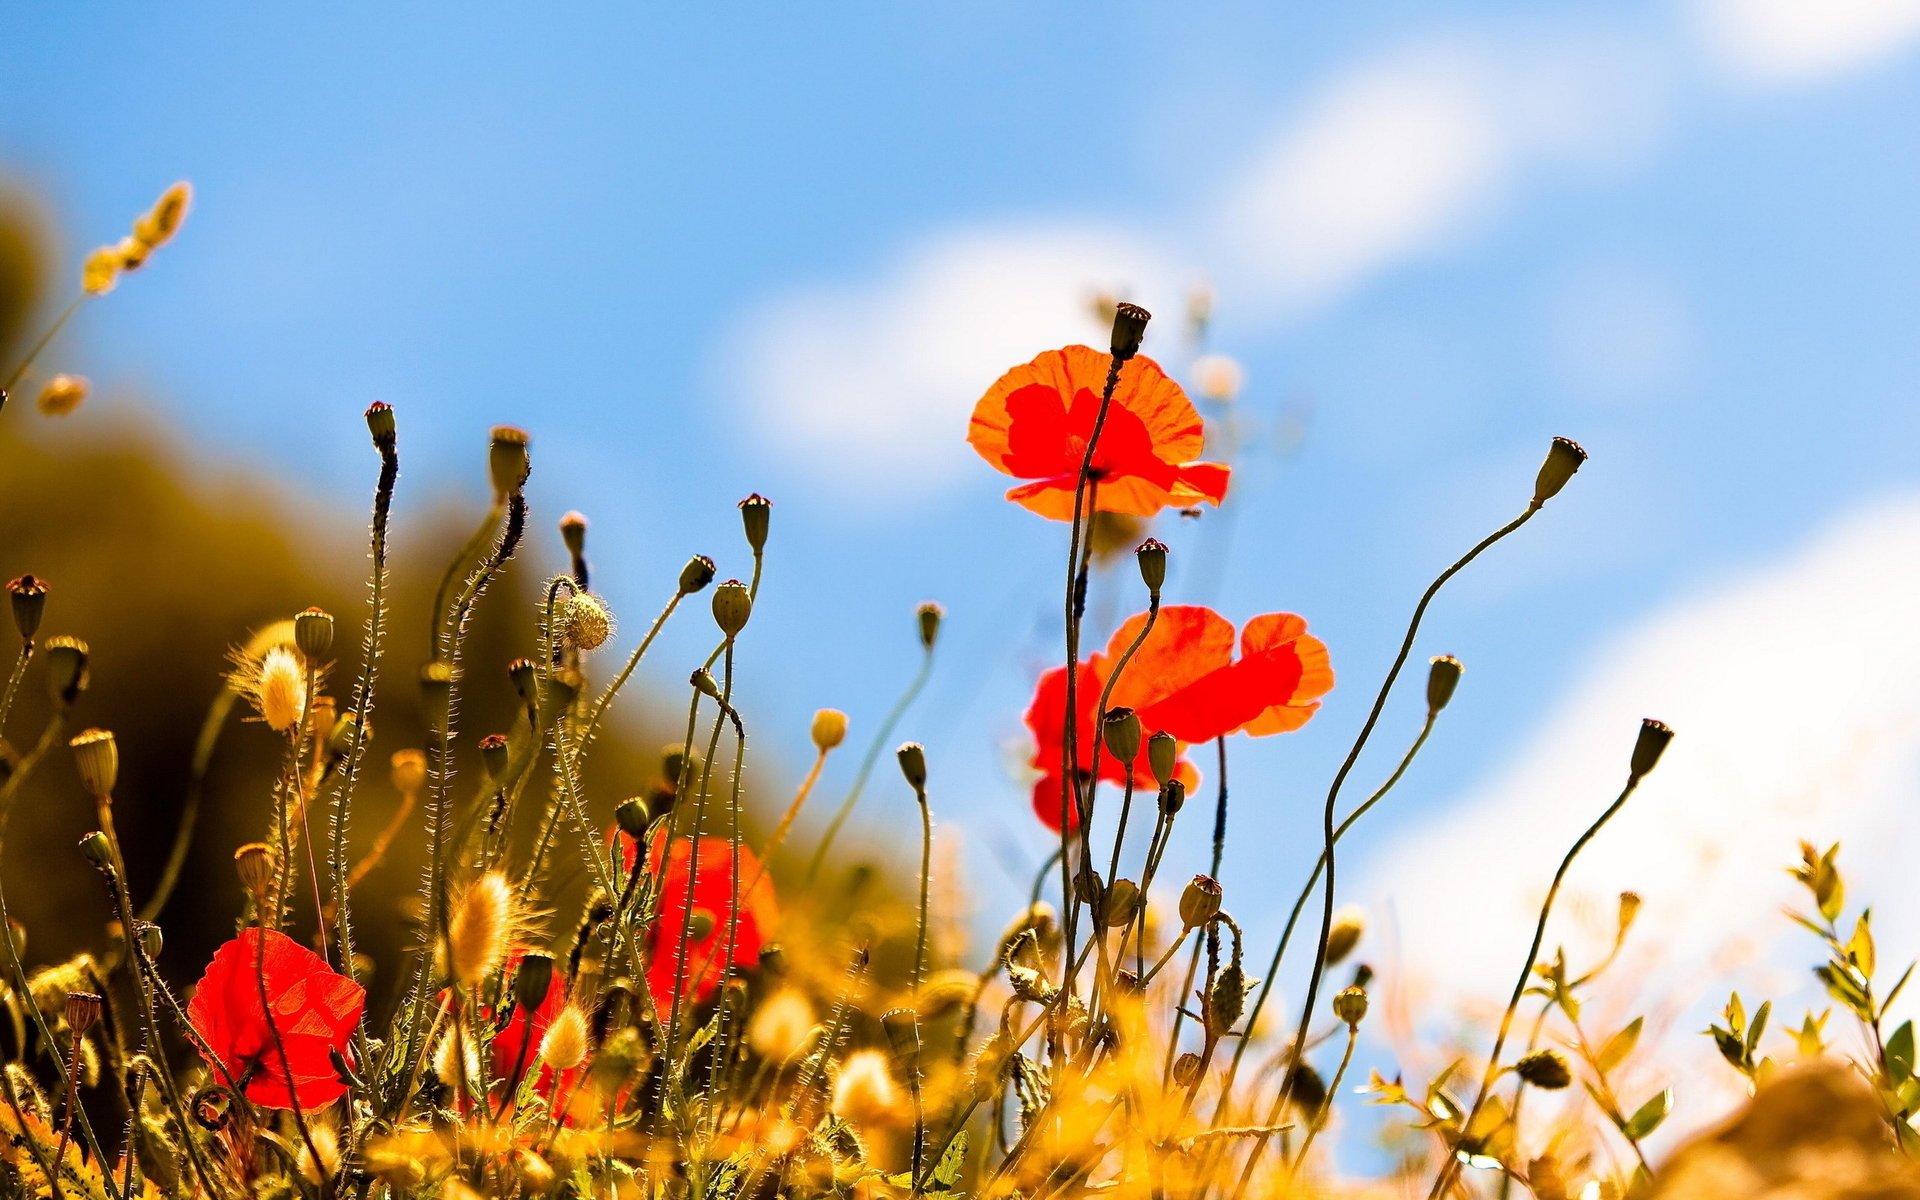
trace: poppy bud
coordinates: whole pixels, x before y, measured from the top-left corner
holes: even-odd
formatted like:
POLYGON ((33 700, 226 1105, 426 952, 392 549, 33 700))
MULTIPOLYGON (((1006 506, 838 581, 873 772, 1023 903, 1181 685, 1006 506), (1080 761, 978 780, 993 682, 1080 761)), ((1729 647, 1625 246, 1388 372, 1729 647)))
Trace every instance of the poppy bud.
POLYGON ((569 511, 561 517, 558 526, 563 543, 570 556, 577 560, 583 556, 588 524, 587 518, 579 511, 569 511))
POLYGON ((1131 303, 1121 303, 1116 306, 1111 337, 1111 352, 1113 357, 1122 362, 1132 359, 1139 351, 1150 316, 1147 310, 1131 303))
POLYGON ((698 692, 710 698, 719 699, 721 695, 719 687, 710 672, 703 668, 697 668, 690 674, 689 682, 698 692))
POLYGON ((744 629, 751 615, 752 605, 751 593, 745 584, 736 579, 724 582, 715 591, 712 602, 712 611, 717 624, 728 638, 733 638, 744 629))
POLYGON ((1107 889, 1100 912, 1101 921, 1106 927, 1115 928, 1130 924, 1138 914, 1141 898, 1138 886, 1128 878, 1118 879, 1107 889))
POLYGON ((1287 1101, 1305 1114, 1317 1114, 1323 1110, 1328 1100, 1327 1084, 1316 1069, 1306 1062, 1296 1061, 1287 1079, 1285 1090, 1287 1101))
POLYGON ((90 796, 98 800, 110 798, 117 782, 118 760, 116 739, 110 731, 96 728, 85 730, 71 739, 69 743, 82 784, 90 796))
POLYGON ((95 831, 83 836, 78 845, 81 855, 93 866, 104 873, 111 874, 114 869, 112 847, 103 832, 95 831))
POLYGON ((515 1003, 526 1012, 536 1009, 544 1002, 550 988, 554 970, 553 960, 549 955, 538 953, 526 953, 520 960, 515 974, 513 991, 515 1003))
POLYGON ((137 944, 143 957, 149 962, 157 961, 163 951, 164 937, 160 926, 152 922, 137 922, 137 944))
POLYGON ((920 1054, 920 1037, 917 1012, 911 1008, 892 1009, 881 1015, 880 1021, 891 1050, 896 1068, 909 1072, 920 1054))
POLYGON ((1184 889, 1179 902, 1179 913, 1185 928, 1192 929, 1201 927, 1216 917, 1221 910, 1223 890, 1220 884, 1210 877, 1196 874, 1184 889))
POLYGON ((1201 1060, 1198 1054, 1191 1052, 1183 1052, 1175 1061, 1173 1072, 1174 1083, 1184 1088, 1191 1088, 1199 1081, 1201 1072, 1201 1060))
POLYGON ((1151 596, 1158 597, 1165 579, 1168 554, 1168 547, 1158 539, 1148 538, 1137 547, 1135 553, 1141 576, 1151 596))
POLYGON ((556 616, 556 622, 561 639, 569 646, 580 651, 591 651, 605 644, 614 630, 614 618, 603 602, 590 593, 576 592, 560 603, 556 616))
POLYGON ((1180 779, 1170 779, 1162 786, 1159 793, 1159 805, 1163 815, 1170 818, 1176 815, 1184 805, 1187 797, 1186 785, 1180 779))
POLYGON ((1082 866, 1075 874, 1072 881, 1074 896, 1080 902, 1098 910, 1103 890, 1102 881, 1097 871, 1089 866, 1082 866))
POLYGON ((696 942, 711 936, 716 926, 716 919, 713 913, 700 908, 688 917, 687 926, 691 936, 696 942))
POLYGON ((529 436, 524 430, 510 426, 499 426, 492 429, 489 451, 489 471, 497 502, 502 502, 522 489, 530 473, 529 436))
POLYGON ((1107 711, 1103 719, 1102 728, 1103 739, 1107 749, 1119 763, 1129 765, 1133 763, 1140 750, 1142 730, 1140 720, 1132 708, 1117 707, 1107 711))
POLYGON ((1355 986, 1346 988, 1335 995, 1332 1006, 1335 1016, 1351 1028, 1357 1027, 1367 1014, 1369 1004, 1367 994, 1363 988, 1355 986))
POLYGON ((436 659, 423 665, 419 672, 419 683, 424 719, 429 729, 439 729, 445 727, 451 717, 452 665, 446 661, 436 659))
POLYGON ((638 797, 631 797, 621 803, 616 809, 616 819, 622 831, 636 842, 643 841, 649 821, 649 811, 645 799, 638 797))
POLYGON ((383 402, 375 402, 369 406, 365 413, 365 418, 369 431, 376 446, 383 447, 391 446, 396 438, 396 421, 394 411, 391 405, 383 402))
POLYGON ((1209 1034, 1216 1037, 1224 1035, 1238 1022, 1242 1014, 1249 983, 1242 969, 1236 963, 1229 963, 1218 972, 1207 992, 1205 1012, 1206 1028, 1209 1034))
POLYGON ((711 558, 699 554, 690 559, 680 574, 678 585, 679 594, 683 596, 694 594, 702 590, 711 583, 716 573, 716 566, 711 558))
POLYGON ((317 607, 311 607, 296 615, 294 622, 296 647, 307 661, 314 662, 325 658, 331 650, 334 636, 334 620, 330 614, 317 607))
POLYGON ((57 635, 46 642, 44 653, 48 666, 48 681, 52 696, 63 705, 71 705, 89 685, 89 651, 86 643, 77 638, 65 635, 57 635))
POLYGON ((843 742, 847 732, 848 722, 847 714, 838 710, 824 708, 817 711, 813 719, 810 732, 816 748, 823 753, 834 749, 843 742))
POLYGON ((1159 730, 1146 739, 1150 769, 1156 781, 1164 787, 1173 779, 1178 763, 1178 742, 1172 735, 1159 730))
POLYGON ((1537 507, 1553 497, 1566 485, 1589 456, 1575 441, 1557 436, 1552 442, 1547 456, 1537 475, 1533 505, 1537 507))
POLYGON ((676 787, 689 779, 697 777, 702 767, 702 756, 696 751, 690 751, 677 744, 670 744, 662 748, 662 773, 665 780, 676 787))
POLYGON ((482 737, 478 744, 483 769, 491 782, 498 784, 503 783, 510 757, 510 743, 507 736, 495 733, 482 737))
POLYGON ((1670 727, 1657 720, 1645 719, 1642 724, 1630 761, 1630 775, 1636 781, 1652 771, 1658 763, 1674 735, 1670 727))
POLYGON ((919 743, 909 742, 899 747, 896 753, 900 768, 907 782, 924 800, 924 791, 927 780, 927 768, 924 749, 919 743))
POLYGON ((771 502, 756 492, 739 502, 745 537, 753 551, 758 554, 763 550, 769 533, 771 502))
POLYGON ((1463 665, 1453 656, 1439 656, 1431 659, 1427 693, 1429 715, 1436 715, 1446 707, 1452 697, 1463 672, 1463 665))
POLYGON ((257 842, 243 845, 235 851, 234 860, 236 873, 245 890, 262 906, 273 885, 275 870, 273 850, 266 844, 257 842))
POLYGON ((24 642, 31 643, 42 620, 48 588, 46 582, 28 573, 9 582, 7 588, 10 596, 13 618, 16 628, 24 642))
POLYGON ((1328 934, 1325 951, 1325 965, 1332 966, 1344 960, 1358 944, 1364 932, 1365 924, 1363 911, 1354 906, 1347 906, 1336 912, 1328 934))
POLYGON ((1512 1070, 1526 1083, 1543 1090, 1560 1090, 1566 1088, 1572 1081, 1571 1071, 1565 1058, 1557 1051, 1550 1049, 1543 1049, 1527 1055, 1516 1061, 1512 1070))
POLYGON ((935 645, 944 614, 944 609, 938 603, 928 601, 919 605, 916 611, 920 639, 925 650, 931 651, 935 645))
POLYGON ((81 991, 67 992, 64 1008, 65 1020, 75 1038, 80 1038, 90 1031, 100 1018, 102 1009, 102 998, 98 994, 81 991))

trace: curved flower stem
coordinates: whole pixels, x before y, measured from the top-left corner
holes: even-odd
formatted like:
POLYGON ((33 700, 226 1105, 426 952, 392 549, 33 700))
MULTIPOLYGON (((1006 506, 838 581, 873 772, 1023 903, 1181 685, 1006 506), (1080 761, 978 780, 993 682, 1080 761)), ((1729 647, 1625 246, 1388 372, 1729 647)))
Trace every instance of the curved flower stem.
POLYGON ((1351 1063, 1357 1040, 1357 1025, 1349 1023, 1346 1044, 1340 1061, 1327 1091, 1327 1099, 1310 1123, 1300 1148, 1293 1160, 1296 1167, 1305 1164, 1314 1141, 1325 1126, 1341 1083, 1351 1063))
POLYGON ((606 709, 631 676, 663 627, 687 593, 677 590, 662 611, 657 615, 643 639, 630 655, 620 671, 595 701, 582 725, 578 739, 582 755, 591 743, 606 709))
POLYGON ((863 757, 848 794, 836 810, 810 859, 805 878, 808 887, 814 883, 834 842, 859 800, 870 775, 901 719, 928 682, 934 659, 933 646, 926 646, 920 668, 888 713, 863 757))
POLYGON ((18 689, 35 649, 35 642, 28 640, 23 643, 8 678, 3 695, 0 695, 0 733, 4 732, 5 725, 11 711, 18 689))
POLYGON ((72 318, 91 294, 84 292, 74 297, 29 349, 24 357, 0 388, 0 407, 4 407, 7 398, 40 355, 72 318))

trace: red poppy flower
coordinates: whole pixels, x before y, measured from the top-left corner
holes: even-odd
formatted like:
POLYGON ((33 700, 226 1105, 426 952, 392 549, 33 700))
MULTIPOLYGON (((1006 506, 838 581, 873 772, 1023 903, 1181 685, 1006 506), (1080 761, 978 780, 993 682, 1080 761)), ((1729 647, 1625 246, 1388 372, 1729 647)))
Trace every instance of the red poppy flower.
MULTIPOLYGON (((1078 477, 1101 402, 1112 356, 1081 345, 1046 352, 1003 375, 976 404, 967 440, 993 467, 1013 477, 1035 481, 1009 490, 1007 498, 1051 519, 1071 520, 1078 477)), ((1090 467, 1099 484, 1093 499, 1096 510, 1150 517, 1165 507, 1221 502, 1228 487, 1228 466, 1195 461, 1204 445, 1203 421, 1180 387, 1149 358, 1137 356, 1124 365, 1090 467)))
MULTIPOLYGON (((692 869, 691 840, 674 839, 661 877, 657 917, 650 932, 649 987, 662 1018, 672 1010, 676 980, 684 977, 686 998, 697 1005, 711 999, 730 968, 757 965, 761 951, 779 918, 772 883, 752 851, 744 845, 737 847, 741 882, 733 940, 729 946, 730 916, 734 914, 734 846, 723 838, 702 837, 697 878, 692 869), (687 939, 684 971, 680 955, 682 936, 691 921, 697 926, 687 939)), ((654 870, 659 873, 664 839, 655 842, 650 858, 654 870)), ((631 839, 627 841, 626 860, 630 871, 633 852, 631 839)))
MULTIPOLYGON (((1262 736, 1300 728, 1310 719, 1334 681, 1325 644, 1307 633, 1305 620, 1292 614, 1268 614, 1248 620, 1239 637, 1240 658, 1234 659, 1235 635, 1231 622, 1203 606, 1167 606, 1113 688, 1108 706, 1133 708, 1145 733, 1167 732, 1177 739, 1183 751, 1175 774, 1190 790, 1198 784, 1198 772, 1184 757, 1184 747, 1237 732, 1262 736)), ((1059 774, 1064 760, 1066 667, 1044 674, 1025 718, 1038 743, 1032 765, 1044 773, 1032 792, 1035 812, 1050 829, 1059 830, 1065 793, 1059 774)), ((1076 754, 1082 774, 1092 770, 1100 696, 1113 669, 1149 618, 1141 613, 1122 624, 1105 649, 1082 664, 1076 686, 1076 754)), ((1144 742, 1133 764, 1121 764, 1102 750, 1099 779, 1149 789, 1157 787, 1148 765, 1144 742)))
POLYGON ((343 1054, 364 1009, 365 989, 329 968, 321 957, 277 931, 249 928, 217 949, 188 1006, 188 1020, 213 1057, 208 1060, 220 1083, 240 1083, 248 1100, 265 1107, 314 1109, 330 1103, 347 1091, 331 1059, 334 1051, 343 1054), (272 1027, 261 994, 261 974, 271 1004, 272 1027), (284 1064, 274 1033, 285 1046, 284 1064))

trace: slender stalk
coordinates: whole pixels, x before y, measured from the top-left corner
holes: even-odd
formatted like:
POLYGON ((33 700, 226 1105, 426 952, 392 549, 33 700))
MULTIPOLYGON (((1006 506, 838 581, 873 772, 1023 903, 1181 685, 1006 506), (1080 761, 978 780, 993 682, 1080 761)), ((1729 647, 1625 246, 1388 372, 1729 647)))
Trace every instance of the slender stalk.
POLYGON ((809 888, 814 883, 835 840, 860 799, 869 777, 883 751, 892 740, 897 725, 928 682, 934 662, 934 647, 928 644, 925 648, 920 667, 887 714, 862 759, 848 794, 836 810, 810 859, 805 878, 809 888))
POLYGON ((1295 1165, 1305 1165, 1314 1142, 1327 1122, 1334 1100, 1338 1096, 1340 1085, 1351 1063, 1357 1040, 1357 1025, 1349 1024, 1347 1037, 1342 1057, 1327 1091, 1327 1099, 1309 1125, 1306 1135, 1294 1160, 1295 1165))
POLYGON ((4 732, 5 725, 11 711, 18 689, 35 649, 35 643, 29 639, 23 643, 8 678, 3 695, 0 695, 0 733, 4 732))
POLYGON ((88 293, 82 292, 71 301, 33 344, 24 357, 0 388, 0 407, 4 406, 7 398, 40 355, 71 319, 88 297, 88 293))

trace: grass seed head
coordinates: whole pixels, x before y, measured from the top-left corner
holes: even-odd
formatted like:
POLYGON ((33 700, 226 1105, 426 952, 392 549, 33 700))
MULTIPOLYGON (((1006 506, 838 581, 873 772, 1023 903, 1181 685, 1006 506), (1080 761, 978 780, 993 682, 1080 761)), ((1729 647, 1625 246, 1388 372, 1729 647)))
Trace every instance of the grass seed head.
POLYGON ((518 907, 513 886, 500 871, 489 871, 478 876, 466 887, 453 907, 448 924, 449 970, 455 980, 467 988, 475 987, 501 966, 510 950, 512 937, 519 930, 518 907))

